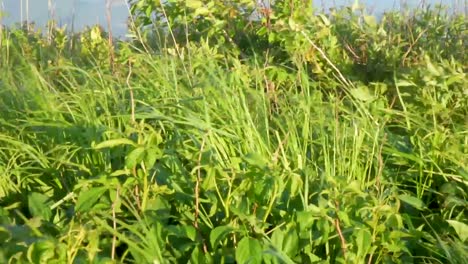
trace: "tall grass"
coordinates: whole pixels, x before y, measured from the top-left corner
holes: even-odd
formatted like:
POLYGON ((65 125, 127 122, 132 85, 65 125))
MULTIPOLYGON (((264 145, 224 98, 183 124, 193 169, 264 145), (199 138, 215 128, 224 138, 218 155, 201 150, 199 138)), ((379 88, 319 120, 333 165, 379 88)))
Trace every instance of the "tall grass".
MULTIPOLYGON (((466 197, 467 193, 467 83, 463 51, 442 49, 438 42, 442 33, 431 32, 424 43, 415 43, 407 54, 401 52, 410 36, 397 33, 401 27, 417 27, 417 21, 428 21, 424 12, 405 21, 396 14, 388 15, 387 32, 390 43, 354 27, 355 18, 344 16, 331 17, 331 35, 358 41, 367 33, 366 50, 361 50, 368 61, 356 63, 346 55, 345 44, 338 47, 323 40, 317 48, 317 62, 293 59, 287 63, 272 63, 267 55, 257 53, 246 59, 202 40, 179 47, 166 47, 153 52, 141 51, 141 44, 128 42, 116 46, 115 65, 109 66, 108 57, 112 48, 98 27, 83 33, 73 50, 62 44, 77 38, 67 39, 59 28, 54 33, 54 42, 47 46, 43 38, 29 31, 7 30, 2 33, 0 87, 0 262, 11 263, 186 263, 410 263, 463 263, 467 257, 466 197), (412 64, 408 67, 395 68, 393 60, 412 64), (351 31, 345 34, 346 20, 351 31)), ((459 31, 458 22, 443 18, 441 22, 459 31)), ((461 43, 454 39, 442 44, 460 48, 461 43)), ((316 45, 314 37, 303 31, 307 43, 316 45)), ((289 56, 306 57, 297 49, 294 54, 284 52, 289 56)))

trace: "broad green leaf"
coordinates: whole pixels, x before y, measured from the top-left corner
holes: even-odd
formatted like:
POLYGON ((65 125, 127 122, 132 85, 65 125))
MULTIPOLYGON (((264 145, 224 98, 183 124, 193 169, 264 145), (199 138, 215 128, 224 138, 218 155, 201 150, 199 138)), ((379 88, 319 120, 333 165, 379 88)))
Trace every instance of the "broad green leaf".
POLYGON ((359 181, 356 180, 351 182, 343 189, 347 192, 349 192, 354 193, 358 195, 363 194, 362 189, 361 191, 361 186, 359 181))
POLYGON ((191 254, 190 258, 190 262, 188 263, 205 263, 205 258, 203 252, 199 247, 195 247, 191 254))
POLYGON ((294 31, 300 31, 300 26, 296 23, 292 17, 289 17, 288 23, 291 30, 294 31))
POLYGON ((250 153, 244 156, 244 160, 250 165, 255 166, 261 168, 265 167, 267 164, 267 162, 265 158, 259 154, 257 153, 250 153))
POLYGON ((161 158, 163 154, 163 152, 157 147, 152 147, 146 150, 145 162, 145 166, 148 168, 152 168, 157 160, 161 158))
POLYGON ((461 241, 464 242, 468 239, 468 225, 462 222, 461 222, 454 220, 447 220, 447 221, 455 230, 461 241))
POLYGON ((288 232, 285 234, 285 238, 283 242, 283 250, 286 254, 292 258, 296 256, 299 250, 299 238, 297 233, 295 229, 293 228, 289 228, 288 232))
POLYGON ((125 138, 122 138, 118 139, 113 139, 105 141, 102 142, 92 147, 95 149, 110 148, 122 145, 131 145, 136 146, 135 142, 125 138))
POLYGON ((424 210, 426 207, 423 201, 416 197, 408 195, 398 195, 398 198, 402 201, 406 203, 419 210, 424 210))
POLYGON ((205 7, 199 7, 201 8, 197 8, 194 13, 194 16, 198 16, 200 15, 204 16, 209 14, 210 12, 211 11, 207 8, 205 7))
POLYGON ((265 260, 268 254, 275 257, 277 261, 272 262, 277 264, 279 259, 279 263, 294 264, 295 262, 281 251, 280 251, 272 245, 269 245, 268 249, 263 252, 265 255, 265 260))
POLYGON ((34 243, 28 248, 27 257, 31 264, 32 263, 47 263, 54 259, 55 251, 55 243, 49 240, 42 240, 44 241, 39 241, 34 243))
POLYGON ((137 148, 136 148, 129 153, 126 158, 126 167, 130 169, 130 168, 134 168, 137 164, 141 162, 145 156, 145 148, 143 147, 139 147, 137 148))
POLYGON ((224 237, 228 234, 236 230, 232 227, 228 226, 218 226, 211 231, 210 236, 210 242, 212 247, 215 248, 224 237))
POLYGON ((105 187, 97 187, 84 191, 83 191, 79 194, 75 209, 76 212, 82 212, 87 211, 93 207, 93 206, 99 199, 107 190, 107 188, 105 187))
POLYGON ((452 75, 447 78, 446 83, 447 86, 452 85, 454 83, 459 82, 463 82, 465 78, 466 77, 462 74, 458 74, 456 75, 452 75))
POLYGON ((375 99, 375 98, 370 92, 367 86, 360 86, 360 87, 353 89, 351 89, 350 93, 357 99, 365 102, 370 101, 375 99))
POLYGON ((332 25, 331 24, 328 18, 323 14, 319 14, 319 16, 321 19, 324 25, 328 26, 332 25))
POLYGON ((163 142, 164 141, 160 133, 154 132, 150 134, 148 138, 147 144, 151 146, 157 146, 163 142))
POLYGON ((45 220, 47 221, 52 216, 52 212, 48 204, 49 197, 43 194, 35 192, 34 192, 28 195, 28 207, 31 214, 35 217, 41 217, 45 220))
POLYGON ((403 222, 402 218, 400 214, 395 213, 388 216, 386 223, 390 228, 399 230, 403 228, 403 222))
POLYGON ((310 262, 308 263, 321 263, 319 262, 323 260, 322 259, 316 255, 312 253, 308 252, 305 252, 305 253, 309 258, 310 262))
POLYGON ((281 229, 283 228, 278 228, 273 232, 271 240, 272 244, 279 250, 281 251, 285 254, 290 257, 294 257, 297 253, 299 244, 299 238, 297 234, 293 228, 288 228, 287 230, 281 229))
POLYGON ((316 214, 310 211, 298 211, 300 212, 296 212, 296 218, 300 228, 300 231, 307 231, 311 229, 315 219, 316 214))
POLYGON ((190 225, 187 225, 183 227, 186 237, 193 241, 197 240, 196 239, 197 234, 197 230, 195 229, 196 228, 190 225))
POLYGON ((303 186, 303 182, 301 177, 299 174, 293 173, 290 180, 291 182, 291 197, 295 197, 299 192, 300 190, 303 186))
POLYGON ((203 6, 203 2, 198 0, 187 0, 186 2, 186 6, 189 8, 193 9, 197 9, 203 6))
POLYGON ((372 245, 372 236, 370 232, 366 229, 359 229, 357 232, 356 237, 356 241, 358 253, 358 257, 365 257, 368 253, 368 252, 372 245))
POLYGON ((368 26, 372 28, 376 28, 377 26, 377 22, 375 16, 370 15, 366 15, 363 17, 365 22, 368 26))
POLYGON ((271 242, 273 246, 280 250, 282 250, 283 246, 283 242, 285 234, 284 230, 281 228, 277 228, 273 233, 271 238, 271 242))
POLYGON ((239 243, 236 250, 236 259, 237 263, 241 264, 245 264, 247 263, 251 264, 262 263, 262 249, 261 245, 259 241, 253 238, 248 237, 244 237, 239 243))
POLYGON ((207 173, 204 179, 202 184, 202 188, 206 191, 212 190, 216 190, 217 185, 216 182, 216 173, 215 169, 207 169, 207 173))
POLYGON ((433 75, 436 76, 440 76, 441 74, 441 70, 439 68, 441 67, 436 67, 431 61, 428 55, 425 56, 426 63, 426 67, 429 72, 433 75))
POLYGON ((196 228, 190 225, 178 226, 174 225, 172 226, 167 227, 167 231, 168 230, 170 235, 174 235, 175 236, 184 238, 188 238, 193 241, 195 241, 197 233, 196 228))

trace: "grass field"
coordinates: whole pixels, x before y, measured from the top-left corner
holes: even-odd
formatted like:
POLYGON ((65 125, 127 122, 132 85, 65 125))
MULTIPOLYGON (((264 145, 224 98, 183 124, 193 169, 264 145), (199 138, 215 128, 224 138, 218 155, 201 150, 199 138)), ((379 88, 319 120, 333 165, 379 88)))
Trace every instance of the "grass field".
POLYGON ((222 4, 176 1, 164 7, 149 1, 133 4, 132 38, 124 42, 109 42, 106 33, 98 26, 71 37, 63 29, 51 26, 43 35, 34 30, 3 28, 0 35, 0 263, 465 263, 468 258, 468 133, 467 25, 465 15, 454 15, 441 8, 427 8, 408 13, 387 13, 379 21, 356 7, 311 16, 308 9, 278 3, 258 21, 242 20, 239 9, 222 4), (165 30, 154 30, 159 25, 146 14, 147 10, 157 10, 167 18, 165 30))

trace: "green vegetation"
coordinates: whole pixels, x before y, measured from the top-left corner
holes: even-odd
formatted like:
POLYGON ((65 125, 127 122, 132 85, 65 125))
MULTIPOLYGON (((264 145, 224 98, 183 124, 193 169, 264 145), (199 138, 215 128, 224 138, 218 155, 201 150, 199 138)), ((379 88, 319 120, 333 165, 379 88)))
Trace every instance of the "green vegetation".
POLYGON ((250 1, 168 1, 162 6, 159 1, 142 0, 131 3, 131 39, 110 44, 103 29, 95 27, 74 36, 68 36, 64 29, 51 26, 43 36, 35 30, 3 28, 0 37, 0 263, 464 263, 468 257, 468 139, 467 24, 464 16, 450 14, 442 8, 427 8, 404 14, 397 12, 385 14, 380 20, 368 15, 359 6, 313 15, 314 10, 303 0, 280 1, 270 8, 259 9, 250 1), (258 9, 258 20, 250 12, 258 9))

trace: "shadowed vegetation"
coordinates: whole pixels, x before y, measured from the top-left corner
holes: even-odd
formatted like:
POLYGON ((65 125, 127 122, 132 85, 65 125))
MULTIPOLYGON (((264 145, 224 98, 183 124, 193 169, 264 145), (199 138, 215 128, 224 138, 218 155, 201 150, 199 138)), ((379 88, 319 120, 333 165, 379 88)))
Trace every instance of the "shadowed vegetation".
POLYGON ((356 6, 318 14, 305 0, 281 1, 270 7, 256 5, 254 1, 148 1, 131 1, 130 39, 110 43, 103 29, 95 26, 77 35, 67 35, 64 29, 53 27, 44 36, 33 29, 4 28, 0 33, 0 263, 464 263, 468 257, 467 197, 468 193, 468 94, 465 15, 453 15, 441 7, 422 8, 409 13, 391 12, 378 19, 356 6))

